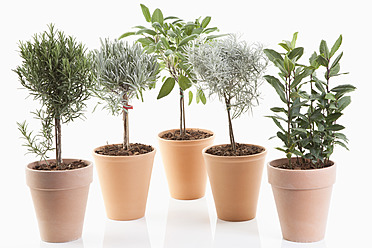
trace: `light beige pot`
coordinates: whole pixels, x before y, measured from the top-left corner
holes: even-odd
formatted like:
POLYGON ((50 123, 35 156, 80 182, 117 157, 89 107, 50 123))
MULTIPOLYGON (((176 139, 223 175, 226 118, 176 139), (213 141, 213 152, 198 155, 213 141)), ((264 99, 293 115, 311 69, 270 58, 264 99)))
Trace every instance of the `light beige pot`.
POLYGON ((272 187, 281 226, 283 238, 290 241, 297 242, 315 242, 324 239, 326 228, 327 219, 333 184, 335 183, 336 173, 336 165, 321 169, 301 170, 294 170, 280 169, 273 166, 285 163, 286 159, 279 159, 270 162, 268 165, 268 180, 272 187))
POLYGON ((265 162, 265 157, 267 153, 266 149, 262 147, 264 151, 258 154, 245 156, 218 156, 209 154, 204 152, 211 147, 203 148, 203 153, 210 182, 217 213, 219 219, 227 221, 245 221, 255 218, 262 176, 262 173, 265 162))
MULTIPOLYGON (((26 182, 30 189, 34 205, 39 227, 41 239, 46 242, 51 242, 55 243, 72 241, 81 238, 89 187, 93 177, 93 167, 91 161, 83 161, 90 165, 86 167, 72 170, 56 171, 47 171, 33 170, 32 168, 42 161, 28 164, 26 168, 26 182)), ((64 159, 63 161, 69 163, 77 159, 64 159)), ((50 162, 56 161, 54 160, 47 160, 50 162)))
POLYGON ((145 154, 130 156, 110 156, 97 154, 95 151, 102 147, 99 147, 94 150, 93 155, 99 179, 107 215, 108 218, 114 220, 132 220, 142 218, 145 214, 147 199, 153 164, 154 158, 156 151, 155 149, 151 152, 145 154))
POLYGON ((213 135, 205 139, 197 140, 169 140, 160 138, 164 133, 177 130, 178 129, 169 130, 159 133, 158 137, 160 149, 168 183, 170 193, 173 198, 181 200, 186 200, 199 199, 205 195, 207 175, 203 158, 202 153, 203 148, 213 144, 215 135, 210 130, 198 129, 191 128, 194 130, 199 130, 210 133, 213 135))

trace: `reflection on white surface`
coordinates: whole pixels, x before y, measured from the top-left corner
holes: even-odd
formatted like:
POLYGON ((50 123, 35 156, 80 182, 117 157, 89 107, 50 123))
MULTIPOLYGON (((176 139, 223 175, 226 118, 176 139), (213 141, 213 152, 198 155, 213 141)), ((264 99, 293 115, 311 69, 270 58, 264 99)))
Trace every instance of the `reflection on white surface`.
POLYGON ((230 247, 239 248, 244 248, 248 247, 253 248, 260 248, 261 246, 260 242, 260 238, 258 230, 257 220, 255 219, 249 221, 237 222, 231 222, 225 221, 218 219, 216 224, 215 239, 214 237, 213 248, 226 248, 230 247))
POLYGON ((281 248, 325 248, 327 247, 326 244, 325 240, 319 241, 320 242, 305 243, 301 243, 291 242, 283 239, 281 248))
POLYGON ((59 243, 49 243, 41 241, 40 242, 40 248, 75 248, 84 248, 84 243, 82 238, 79 239, 71 242, 59 243))
POLYGON ((120 221, 108 220, 106 221, 104 239, 103 244, 103 248, 119 248, 125 247, 146 248, 150 248, 151 246, 148 233, 147 225, 145 217, 137 220, 127 221, 120 221))
POLYGON ((167 221, 164 248, 210 248, 212 244, 212 236, 209 216, 207 202, 205 198, 194 200, 182 200, 170 199, 169 204, 167 221))

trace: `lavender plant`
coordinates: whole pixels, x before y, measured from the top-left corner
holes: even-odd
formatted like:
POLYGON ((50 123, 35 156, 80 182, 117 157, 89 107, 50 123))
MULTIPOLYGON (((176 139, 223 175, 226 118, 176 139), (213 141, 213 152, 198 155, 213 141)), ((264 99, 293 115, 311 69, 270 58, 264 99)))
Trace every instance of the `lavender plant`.
MULTIPOLYGON (((180 121, 180 133, 182 138, 186 132, 185 101, 185 91, 189 89, 193 85, 193 74, 191 68, 187 65, 186 54, 186 49, 191 43, 194 40, 201 36, 206 35, 218 30, 216 27, 210 28, 206 28, 211 20, 211 17, 207 16, 201 22, 199 18, 194 21, 186 22, 179 18, 174 16, 169 16, 164 18, 162 11, 156 8, 151 16, 149 9, 145 5, 141 4, 142 12, 147 22, 151 25, 149 28, 142 26, 133 27, 138 31, 124 33, 119 39, 134 35, 138 35, 142 36, 136 40, 140 43, 148 53, 158 55, 161 65, 161 69, 166 69, 170 76, 163 78, 163 84, 159 92, 157 99, 161 99, 169 94, 177 83, 179 87, 180 121)), ((206 99, 202 89, 197 89, 196 98, 197 103, 201 102, 205 105, 206 99)), ((222 35, 208 35, 205 40, 209 40, 222 35)), ((194 94, 189 90, 189 104, 192 102, 194 94)))
POLYGON ((17 73, 22 86, 29 90, 32 97, 41 102, 41 108, 32 113, 42 122, 42 129, 37 135, 33 135, 32 131, 28 131, 28 125, 26 121, 17 124, 26 142, 24 146, 28 147, 28 152, 34 153, 42 159, 46 160, 48 151, 56 150, 56 163, 58 168, 62 164, 61 145, 61 123, 67 123, 79 117, 83 117, 83 111, 86 106, 85 102, 89 97, 93 79, 91 72, 92 65, 91 58, 89 57, 83 44, 76 42, 75 38, 66 35, 61 31, 55 30, 54 24, 48 25, 49 30, 39 34, 35 34, 32 41, 23 42, 19 42, 20 56, 22 59, 22 64, 12 71, 17 73), (55 148, 53 148, 53 137, 55 137, 55 148), (53 136, 53 126, 55 131, 53 136))
POLYGON ((105 39, 101 41, 101 45, 100 49, 94 51, 95 72, 97 81, 94 91, 98 97, 106 102, 105 108, 109 110, 114 115, 123 115, 124 136, 123 137, 123 149, 128 150, 130 146, 129 139, 129 115, 128 110, 133 107, 128 102, 135 97, 143 100, 142 92, 147 89, 151 89, 155 86, 155 82, 158 77, 159 67, 156 56, 145 53, 140 44, 135 44, 132 46, 125 42, 121 41, 105 39))
POLYGON ((232 120, 238 117, 259 104, 259 93, 258 89, 262 82, 262 76, 267 66, 268 62, 262 50, 262 45, 258 44, 250 45, 243 41, 239 41, 236 35, 229 35, 227 38, 219 40, 213 40, 203 44, 196 45, 190 48, 188 52, 188 60, 203 88, 209 90, 209 96, 217 95, 220 101, 224 102, 227 113, 229 128, 230 143, 233 150, 236 151, 236 144, 233 131, 232 120))
POLYGON ((264 76, 268 83, 272 85, 278 94, 285 107, 278 107, 270 108, 276 115, 270 116, 278 127, 277 137, 283 141, 284 146, 277 149, 286 153, 288 160, 288 167, 293 168, 298 166, 304 168, 322 168, 330 165, 330 157, 334 150, 334 145, 340 145, 347 149, 347 145, 348 140, 344 134, 338 131, 342 131, 345 127, 337 123, 339 118, 343 115, 343 111, 351 102, 351 98, 345 94, 355 90, 356 88, 349 84, 332 86, 331 79, 344 73, 340 73, 340 63, 343 53, 341 53, 334 58, 342 42, 341 34, 329 51, 326 41, 322 40, 319 49, 319 55, 315 51, 310 58, 308 67, 297 62, 302 57, 304 50, 302 47, 296 47, 297 33, 295 33, 291 41, 285 41, 279 45, 286 50, 283 54, 271 49, 265 49, 264 52, 270 60, 279 70, 279 78, 269 75, 264 76), (318 78, 317 73, 321 67, 325 67, 324 80, 318 78), (295 167, 290 160, 294 154, 297 158, 295 167), (284 127, 282 123, 286 124, 284 127))

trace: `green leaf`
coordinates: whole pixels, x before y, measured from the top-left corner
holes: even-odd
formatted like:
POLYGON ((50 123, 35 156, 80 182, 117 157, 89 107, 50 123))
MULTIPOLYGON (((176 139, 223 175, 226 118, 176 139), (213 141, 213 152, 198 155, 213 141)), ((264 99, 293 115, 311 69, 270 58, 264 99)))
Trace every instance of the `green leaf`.
POLYGON ((287 103, 285 95, 284 88, 283 84, 278 79, 273 76, 267 75, 264 76, 264 77, 267 82, 271 85, 273 86, 280 98, 284 103, 287 103))
POLYGON ((163 44, 166 49, 170 49, 170 46, 166 38, 165 37, 161 37, 161 40, 163 44))
POLYGON ((293 37, 291 43, 292 48, 295 48, 297 39, 298 32, 295 32, 293 35, 293 37))
POLYGON ((153 13, 152 17, 151 18, 151 22, 153 23, 157 22, 161 25, 163 25, 163 21, 164 21, 163 15, 160 9, 157 8, 153 13))
POLYGON ((346 96, 342 97, 342 98, 338 100, 338 106, 337 104, 338 110, 339 111, 341 111, 345 109, 351 102, 351 97, 349 96, 346 96))
POLYGON ((150 44, 154 44, 154 42, 148 38, 140 38, 136 41, 139 42, 144 46, 149 46, 150 44))
POLYGON ((331 66, 331 69, 335 67, 337 65, 338 65, 339 62, 343 55, 343 52, 340 52, 342 53, 338 55, 334 61, 331 66))
POLYGON ((347 150, 349 150, 346 144, 340 141, 334 141, 334 143, 339 145, 346 149, 347 150))
POLYGON ((285 132, 284 128, 282 126, 278 120, 277 121, 277 117, 273 116, 265 116, 271 118, 277 126, 281 131, 285 132))
POLYGON ((277 132, 277 137, 281 139, 283 141, 286 146, 288 146, 288 140, 287 136, 283 133, 281 132, 277 132))
POLYGON ((151 16, 149 10, 145 5, 141 4, 140 4, 142 11, 143 14, 147 22, 151 22, 151 16))
POLYGON ((181 20, 180 19, 180 18, 173 16, 167 16, 169 17, 165 17, 164 20, 173 19, 181 20))
POLYGON ((326 120, 326 121, 331 123, 335 121, 342 116, 342 113, 334 113, 329 115, 325 118, 326 120))
POLYGON ((202 21, 201 26, 202 28, 206 28, 210 22, 211 21, 211 17, 209 16, 205 17, 202 21))
POLYGON ((188 36, 181 40, 179 44, 178 43, 178 47, 182 46, 186 44, 190 41, 193 40, 199 36, 197 34, 193 34, 189 36, 188 36))
POLYGON ((333 92, 344 94, 350 92, 354 91, 357 88, 355 87, 354 86, 349 84, 344 84, 346 85, 340 85, 333 88, 330 90, 333 92))
POLYGON ((165 81, 161 88, 157 97, 157 99, 160 99, 166 96, 173 90, 175 83, 175 79, 171 77, 168 77, 165 81))
POLYGON ((335 125, 328 126, 326 129, 330 131, 339 131, 345 128, 344 126, 337 124, 333 124, 335 125))
POLYGON ((325 66, 326 67, 328 66, 328 62, 322 55, 318 55, 317 60, 316 58, 316 62, 320 64, 321 65, 325 66))
POLYGON ((299 59, 300 59, 303 54, 304 50, 304 48, 300 47, 296 47, 298 48, 294 48, 293 50, 288 53, 288 57, 289 59, 297 61, 299 59))
POLYGON ((189 106, 192 102, 193 98, 193 94, 190 90, 188 96, 189 94, 189 100, 188 104, 189 106))
POLYGON ((291 61, 287 55, 285 55, 284 60, 284 66, 288 74, 292 74, 291 73, 293 70, 295 66, 295 65, 292 60, 291 61))
POLYGON ((347 144, 348 142, 348 140, 345 134, 341 133, 334 133, 333 136, 338 139, 340 139, 346 142, 347 144))
POLYGON ((331 93, 328 93, 325 95, 325 99, 334 100, 335 102, 336 99, 335 95, 331 93))
POLYGON ((272 111, 277 113, 280 112, 286 113, 287 111, 283 108, 278 107, 274 107, 270 109, 272 111))
POLYGON ((146 33, 152 36, 155 36, 157 33, 153 30, 145 28, 146 29, 141 29, 136 32, 135 34, 138 35, 145 33, 146 33))
POLYGON ((329 77, 337 76, 341 74, 338 74, 340 70, 340 64, 338 64, 334 66, 330 69, 329 77))
POLYGON ((214 31, 218 31, 218 28, 216 27, 212 27, 214 28, 210 28, 204 29, 202 33, 208 34, 214 32, 214 31))
POLYGON ((205 106, 206 102, 206 98, 204 92, 200 89, 198 89, 197 92, 197 98, 200 99, 200 100, 205 106))
POLYGON ((330 56, 329 51, 327 44, 325 40, 322 40, 320 44, 319 51, 320 49, 320 54, 323 54, 325 58, 325 59, 329 60, 330 56))
POLYGON ((284 43, 280 43, 277 45, 279 45, 289 52, 291 50, 289 46, 287 45, 289 44, 284 43))
POLYGON ((222 37, 227 35, 225 34, 222 34, 218 35, 210 35, 206 37, 206 41, 217 38, 222 37))
POLYGON ((331 49, 330 56, 331 57, 336 53, 340 46, 342 42, 342 36, 341 34, 334 44, 331 49))
POLYGON ((277 59, 281 61, 283 61, 283 59, 281 55, 277 52, 275 50, 269 49, 264 49, 263 51, 270 61, 274 63, 275 60, 277 59))
POLYGON ((191 87, 192 85, 192 83, 189 78, 186 77, 182 75, 180 75, 178 79, 178 83, 181 89, 184 90, 185 90, 191 87))
POLYGON ((316 52, 314 52, 309 59, 309 61, 312 67, 314 67, 314 69, 320 68, 318 67, 320 66, 319 63, 317 62, 317 58, 318 56, 316 52))
POLYGON ((134 32, 127 32, 123 34, 119 37, 119 40, 126 37, 137 34, 134 32))

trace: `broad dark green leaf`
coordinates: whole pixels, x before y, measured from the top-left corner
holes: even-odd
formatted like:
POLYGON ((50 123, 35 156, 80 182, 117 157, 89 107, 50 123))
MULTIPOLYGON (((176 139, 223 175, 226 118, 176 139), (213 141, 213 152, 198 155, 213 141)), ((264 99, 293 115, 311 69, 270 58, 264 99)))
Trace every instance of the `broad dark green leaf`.
POLYGON ((287 103, 285 95, 284 88, 283 84, 275 77, 270 75, 265 75, 264 77, 267 82, 271 85, 273 86, 280 98, 284 103, 287 103))
POLYGON ((284 66, 288 74, 289 75, 290 75, 295 67, 295 63, 286 55, 284 58, 284 66))
POLYGON ((339 145, 348 150, 349 150, 346 144, 340 141, 335 141, 335 144, 339 145))
POLYGON ((127 32, 123 34, 119 37, 119 40, 126 37, 137 34, 134 32, 127 32))
POLYGON ((283 108, 278 107, 274 107, 270 109, 272 111, 277 113, 280 112, 286 113, 287 111, 283 108))
POLYGON ((331 69, 338 65, 339 62, 343 55, 343 52, 340 52, 342 53, 338 55, 334 61, 331 66, 331 69))
POLYGON ((320 64, 317 62, 317 58, 318 56, 316 52, 314 52, 309 59, 309 61, 312 67, 316 68, 315 69, 319 68, 320 64))
POLYGON ((147 22, 151 22, 151 16, 149 10, 145 5, 141 4, 140 4, 142 11, 143 14, 147 22))
POLYGON ((299 59, 300 59, 303 54, 304 50, 304 48, 300 47, 296 47, 298 48, 295 48, 288 53, 288 57, 289 59, 297 61, 299 59))
POLYGON ((337 100, 336 99, 335 95, 331 93, 327 93, 325 96, 325 99, 333 100, 337 100))
POLYGON ((140 38, 136 41, 139 42, 144 46, 150 46, 148 45, 154 44, 154 42, 148 38, 140 38))
POLYGON ((288 139, 286 135, 284 134, 286 133, 278 132, 277 133, 277 137, 281 139, 284 143, 287 147, 288 145, 288 139))
POLYGON ((337 108, 338 106, 338 111, 341 111, 345 109, 351 102, 351 97, 349 96, 345 96, 340 99, 338 101, 337 108))
POLYGON ((166 96, 173 90, 175 83, 175 79, 171 77, 168 77, 165 81, 161 88, 157 97, 157 99, 160 99, 166 96))
POLYGON ((322 55, 318 55, 317 60, 316 58, 316 62, 320 64, 321 65, 325 66, 326 67, 328 66, 328 62, 322 55))
POLYGON ((333 124, 335 125, 328 126, 326 129, 330 131, 339 131, 345 128, 345 127, 339 124, 333 124))
POLYGON ((202 20, 201 25, 202 28, 206 28, 210 22, 211 21, 211 17, 209 16, 206 17, 202 20))
POLYGON ((178 83, 181 89, 184 90, 185 90, 191 87, 192 85, 192 83, 189 78, 186 77, 182 75, 180 75, 178 79, 178 83))
POLYGON ((146 33, 152 36, 155 36, 157 34, 154 30, 148 29, 144 28, 146 29, 141 29, 136 32, 135 34, 138 35, 146 33))
POLYGON ((336 53, 340 46, 342 42, 342 36, 341 34, 334 44, 331 49, 330 53, 330 57, 331 57, 336 53))
POLYGON ((321 55, 322 54, 323 54, 325 59, 329 59, 330 58, 329 51, 327 44, 325 40, 322 40, 320 44, 319 50, 321 55))
POLYGON ((163 15, 160 9, 157 8, 153 13, 152 18, 151 16, 151 21, 152 23, 157 22, 161 25, 163 25, 164 20, 163 15))
POLYGON ((340 70, 340 64, 336 64, 338 65, 332 67, 330 70, 329 77, 337 76, 340 70))
POLYGON ((163 44, 166 49, 170 49, 170 46, 166 38, 165 37, 161 37, 161 40, 163 44))
POLYGON ((181 40, 179 44, 178 43, 178 47, 180 47, 186 44, 190 41, 195 39, 199 36, 197 34, 193 34, 189 36, 188 36, 181 40))
POLYGON ((275 50, 269 49, 264 49, 263 51, 270 61, 274 63, 275 60, 277 59, 281 61, 283 61, 283 57, 277 52, 275 50))
POLYGON ((325 118, 326 120, 326 121, 331 123, 335 121, 342 116, 342 113, 334 113, 329 115, 325 118))
POLYGON ((354 86, 349 84, 344 84, 346 85, 340 85, 335 87, 331 89, 332 92, 341 93, 345 94, 346 93, 354 91, 357 88, 355 87, 354 86))
POLYGON ((345 134, 341 133, 335 133, 333 134, 335 138, 340 139, 346 142, 347 144, 348 140, 345 134))

